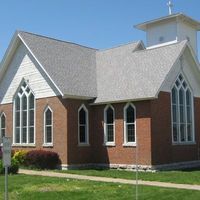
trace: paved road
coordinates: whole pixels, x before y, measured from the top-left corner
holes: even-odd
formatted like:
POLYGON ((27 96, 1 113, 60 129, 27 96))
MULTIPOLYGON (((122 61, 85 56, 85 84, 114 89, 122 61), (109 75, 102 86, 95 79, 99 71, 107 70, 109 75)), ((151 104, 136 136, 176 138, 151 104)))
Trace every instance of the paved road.
MULTIPOLYGON (((86 180, 102 182, 118 183, 127 184, 136 184, 136 182, 135 180, 131 180, 115 178, 100 177, 92 176, 78 175, 74 174, 62 173, 46 171, 40 171, 28 170, 20 169, 19 172, 21 174, 31 175, 44 176, 53 177, 68 178, 73 179, 86 180)), ((172 188, 182 189, 193 190, 199 190, 200 192, 200 185, 179 184, 162 182, 150 181, 145 181, 139 180, 138 183, 140 185, 155 186, 159 187, 172 188)))

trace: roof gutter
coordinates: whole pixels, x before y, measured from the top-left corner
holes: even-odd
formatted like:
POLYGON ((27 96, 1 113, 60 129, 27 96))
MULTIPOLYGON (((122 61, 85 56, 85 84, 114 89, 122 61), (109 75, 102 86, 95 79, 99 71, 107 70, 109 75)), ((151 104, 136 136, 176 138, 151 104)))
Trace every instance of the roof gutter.
POLYGON ((87 96, 83 96, 71 95, 65 94, 61 97, 64 99, 75 99, 88 100, 95 99, 96 97, 87 96))
POLYGON ((143 98, 129 99, 120 100, 112 101, 106 101, 100 102, 94 103, 96 102, 89 104, 93 106, 98 105, 112 104, 121 103, 131 102, 144 101, 153 100, 158 98, 158 96, 154 96, 156 97, 149 97, 143 98))

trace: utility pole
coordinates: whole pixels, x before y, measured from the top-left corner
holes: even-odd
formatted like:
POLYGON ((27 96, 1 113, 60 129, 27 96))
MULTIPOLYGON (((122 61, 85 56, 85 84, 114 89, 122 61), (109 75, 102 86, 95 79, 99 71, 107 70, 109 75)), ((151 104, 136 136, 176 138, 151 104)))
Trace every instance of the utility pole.
POLYGON ((135 199, 138 200, 138 146, 137 135, 136 137, 136 144, 135 155, 135 159, 136 165, 135 163, 136 170, 135 179, 136 183, 135 188, 136 186, 135 191, 135 199))

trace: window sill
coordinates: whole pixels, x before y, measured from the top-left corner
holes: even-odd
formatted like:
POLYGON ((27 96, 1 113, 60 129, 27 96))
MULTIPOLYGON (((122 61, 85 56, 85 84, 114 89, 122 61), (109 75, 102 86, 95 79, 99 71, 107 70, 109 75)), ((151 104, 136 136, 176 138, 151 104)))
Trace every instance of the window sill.
POLYGON ((133 143, 125 143, 124 142, 123 147, 136 147, 137 146, 135 142, 133 143))
POLYGON ((36 145, 34 144, 12 144, 12 147, 36 147, 36 145))
POLYGON ((46 148, 52 148, 53 146, 53 144, 43 144, 43 147, 46 148))
POLYGON ((78 147, 87 147, 91 145, 87 143, 86 143, 80 143, 79 142, 78 147))
POLYGON ((175 146, 189 145, 196 145, 196 142, 173 142, 172 145, 175 146))
POLYGON ((114 142, 107 142, 102 144, 104 145, 102 146, 109 146, 107 147, 111 146, 109 147, 115 147, 116 146, 114 142))

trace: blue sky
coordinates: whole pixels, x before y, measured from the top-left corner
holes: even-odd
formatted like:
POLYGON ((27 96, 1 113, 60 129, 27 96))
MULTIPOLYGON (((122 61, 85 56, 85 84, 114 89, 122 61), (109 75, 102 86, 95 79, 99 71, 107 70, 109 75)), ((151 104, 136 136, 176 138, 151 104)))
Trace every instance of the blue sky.
MULTIPOLYGON (((142 39, 145 43, 145 33, 134 28, 133 25, 159 17, 167 15, 168 11, 166 4, 168 0, 0 0, 0 60, 1 60, 15 31, 18 30, 23 30, 61 39, 100 49, 108 48, 133 41, 142 39)), ((173 12, 182 12, 200 21, 200 0, 173 0, 174 5, 173 12)), ((200 52, 200 34, 198 34, 199 42, 198 41, 199 50, 200 52)))

